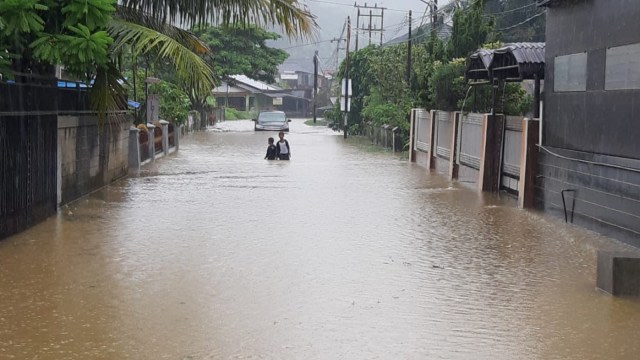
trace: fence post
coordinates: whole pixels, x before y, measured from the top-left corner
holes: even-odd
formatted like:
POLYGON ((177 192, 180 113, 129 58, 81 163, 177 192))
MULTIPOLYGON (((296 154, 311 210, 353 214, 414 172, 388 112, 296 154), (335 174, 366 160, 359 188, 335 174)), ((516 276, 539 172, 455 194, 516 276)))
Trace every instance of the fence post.
POLYGON ((523 129, 521 136, 521 150, 520 177, 518 193, 518 206, 521 208, 533 208, 535 205, 535 182, 537 169, 538 151, 537 146, 539 138, 539 120, 526 118, 522 121, 523 129))
POLYGON ((177 124, 174 127, 174 142, 176 150, 180 149, 179 148, 180 143, 180 139, 182 135, 182 129, 183 125, 177 124))
POLYGON ((155 125, 151 123, 148 123, 147 126, 148 131, 148 135, 149 141, 148 139, 149 151, 149 157, 152 163, 153 162, 155 161, 155 125))
POLYGON ((412 162, 416 162, 415 143, 415 139, 414 137, 416 136, 415 125, 416 121, 415 116, 416 118, 417 109, 411 109, 410 114, 410 129, 409 156, 409 161, 412 162))
POLYGON ((131 126, 129 130, 129 151, 128 155, 129 169, 133 169, 140 170, 141 160, 140 147, 139 138, 139 134, 140 130, 134 126, 131 126))
POLYGON ((453 117, 452 122, 452 126, 450 146, 450 159, 448 175, 450 180, 457 179, 459 167, 457 159, 458 157, 457 145, 460 120, 461 112, 455 112, 451 114, 453 117))
POLYGON ((435 123, 437 114, 436 110, 430 110, 429 129, 428 128, 429 137, 428 135, 429 144, 427 165, 427 169, 435 169, 434 145, 434 141, 435 123))
POLYGON ((169 155, 169 132, 168 125, 169 127, 169 122, 165 120, 161 120, 159 121, 162 127, 162 146, 163 152, 165 156, 169 155))
POLYGON ((480 191, 498 192, 500 188, 501 172, 502 147, 505 118, 503 115, 497 115, 485 114, 483 118, 481 147, 480 156, 480 170, 478 182, 478 187, 480 191))

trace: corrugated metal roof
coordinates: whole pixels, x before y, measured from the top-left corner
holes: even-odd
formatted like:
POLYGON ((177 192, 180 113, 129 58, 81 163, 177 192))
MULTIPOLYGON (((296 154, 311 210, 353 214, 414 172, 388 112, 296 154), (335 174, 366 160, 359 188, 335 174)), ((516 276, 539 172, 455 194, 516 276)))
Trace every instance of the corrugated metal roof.
POLYGON ((273 91, 282 90, 281 88, 270 85, 263 82, 252 79, 244 75, 232 75, 234 76, 229 76, 238 82, 249 86, 259 90, 266 91, 273 91))
POLYGON ((501 54, 512 53, 514 57, 519 64, 528 63, 534 64, 535 63, 545 64, 545 42, 522 42, 520 43, 510 43, 494 51, 495 54, 501 54))
POLYGON ((483 64, 484 64, 485 68, 489 68, 490 65, 493 58, 494 51, 493 50, 485 49, 479 49, 469 57, 472 59, 481 59, 483 64))

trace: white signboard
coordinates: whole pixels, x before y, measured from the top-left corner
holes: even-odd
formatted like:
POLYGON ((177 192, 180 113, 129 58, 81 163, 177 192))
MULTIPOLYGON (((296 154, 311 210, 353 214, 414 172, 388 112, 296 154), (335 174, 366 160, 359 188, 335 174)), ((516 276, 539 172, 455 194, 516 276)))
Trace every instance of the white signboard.
MULTIPOLYGON (((341 92, 343 97, 346 92, 347 92, 346 83, 346 79, 342 79, 341 92)), ((348 86, 348 92, 349 96, 351 96, 353 92, 352 89, 352 83, 351 79, 349 79, 348 86)))
POLYGON ((351 103, 351 99, 353 94, 352 87, 352 82, 350 78, 348 81, 348 86, 346 79, 342 79, 341 90, 340 104, 340 108, 342 112, 350 112, 351 103), (349 99, 345 102, 345 94, 348 94, 349 99))
POLYGON ((277 105, 283 105, 283 99, 282 97, 279 97, 271 99, 273 100, 272 102, 274 106, 277 105))
POLYGON ((340 108, 342 112, 350 112, 351 102, 351 96, 349 96, 349 100, 347 104, 346 105, 347 107, 345 108, 345 97, 343 96, 341 96, 340 101, 340 108))

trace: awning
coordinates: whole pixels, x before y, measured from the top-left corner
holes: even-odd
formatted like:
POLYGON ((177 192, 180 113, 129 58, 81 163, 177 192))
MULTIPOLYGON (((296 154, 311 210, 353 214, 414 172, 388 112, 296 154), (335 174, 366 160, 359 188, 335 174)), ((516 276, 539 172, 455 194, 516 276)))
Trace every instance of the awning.
POLYGON ((140 108, 141 104, 142 103, 138 102, 132 100, 128 100, 128 106, 129 106, 136 109, 140 108))

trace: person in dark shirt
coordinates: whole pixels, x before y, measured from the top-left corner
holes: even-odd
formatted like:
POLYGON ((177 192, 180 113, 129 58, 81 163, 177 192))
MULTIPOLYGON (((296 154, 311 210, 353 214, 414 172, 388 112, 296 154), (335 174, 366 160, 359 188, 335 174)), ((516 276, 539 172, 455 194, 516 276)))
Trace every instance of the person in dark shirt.
POLYGON ((268 144, 269 144, 267 149, 265 159, 270 160, 275 160, 277 151, 276 147, 274 144, 274 139, 273 137, 269 137, 268 140, 268 144))
POLYGON ((279 132, 279 137, 280 139, 276 145, 277 151, 277 158, 280 160, 290 160, 291 152, 290 147, 288 142, 284 137, 284 132, 280 131, 282 132, 279 132))

